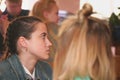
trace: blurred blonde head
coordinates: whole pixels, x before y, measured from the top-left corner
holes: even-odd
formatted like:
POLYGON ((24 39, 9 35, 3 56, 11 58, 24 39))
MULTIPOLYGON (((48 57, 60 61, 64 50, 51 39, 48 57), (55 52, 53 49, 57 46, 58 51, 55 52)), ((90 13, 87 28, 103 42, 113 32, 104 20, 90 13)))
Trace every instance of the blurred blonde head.
POLYGON ((83 7, 82 10, 80 10, 76 16, 70 17, 66 20, 63 23, 60 29, 59 34, 58 48, 57 53, 55 57, 54 66, 53 76, 53 80, 74 80, 74 78, 78 76, 82 78, 83 77, 88 76, 93 80, 114 80, 114 71, 113 60, 110 45, 111 45, 110 36, 110 32, 107 25, 102 22, 103 21, 96 18, 91 17, 89 16, 93 13, 92 11, 92 7, 91 5, 86 3, 83 7))
POLYGON ((36 16, 43 20, 44 21, 50 22, 54 22, 57 23, 58 21, 58 7, 55 1, 53 0, 38 0, 34 5, 32 10, 29 15, 36 16))

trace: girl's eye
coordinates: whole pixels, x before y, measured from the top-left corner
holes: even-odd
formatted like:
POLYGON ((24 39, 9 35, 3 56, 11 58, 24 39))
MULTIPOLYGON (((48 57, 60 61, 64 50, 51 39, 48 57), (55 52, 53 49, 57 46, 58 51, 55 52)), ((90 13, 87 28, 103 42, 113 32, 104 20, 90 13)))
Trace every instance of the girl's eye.
POLYGON ((42 36, 42 39, 45 39, 45 36, 42 36))
POLYGON ((46 33, 42 33, 42 39, 46 39, 44 38, 48 35, 46 33))

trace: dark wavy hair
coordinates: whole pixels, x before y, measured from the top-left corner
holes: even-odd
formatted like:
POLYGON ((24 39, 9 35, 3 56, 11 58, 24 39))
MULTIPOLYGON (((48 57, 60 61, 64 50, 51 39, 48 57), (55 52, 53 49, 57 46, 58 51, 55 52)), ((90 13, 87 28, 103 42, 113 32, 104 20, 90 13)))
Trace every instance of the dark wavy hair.
POLYGON ((3 45, 5 45, 4 50, 5 50, 4 53, 4 58, 5 58, 10 55, 13 54, 17 54, 18 53, 17 50, 17 46, 16 46, 18 38, 21 36, 25 37, 26 39, 30 39, 31 38, 31 34, 35 31, 36 28, 34 26, 40 22, 43 22, 41 20, 36 17, 30 16, 23 16, 25 17, 20 17, 14 20, 9 24, 6 34, 5 44, 3 45))

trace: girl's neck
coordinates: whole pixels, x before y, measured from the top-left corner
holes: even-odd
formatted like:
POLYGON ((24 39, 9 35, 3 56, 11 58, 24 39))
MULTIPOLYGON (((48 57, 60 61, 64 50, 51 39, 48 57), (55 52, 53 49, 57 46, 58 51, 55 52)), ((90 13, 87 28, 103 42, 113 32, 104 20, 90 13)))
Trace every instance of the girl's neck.
POLYGON ((37 60, 27 55, 28 56, 22 55, 18 55, 20 61, 22 65, 23 65, 28 69, 30 73, 33 73, 33 71, 37 62, 37 60))

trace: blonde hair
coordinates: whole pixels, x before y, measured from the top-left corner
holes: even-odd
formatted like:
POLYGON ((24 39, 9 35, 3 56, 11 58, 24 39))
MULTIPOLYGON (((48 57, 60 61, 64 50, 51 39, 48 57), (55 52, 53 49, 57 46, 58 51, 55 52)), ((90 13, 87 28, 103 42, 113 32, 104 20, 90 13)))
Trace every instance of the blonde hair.
POLYGON ((86 3, 83 7, 83 9, 78 12, 78 15, 71 17, 64 21, 60 29, 59 34, 58 48, 57 52, 55 56, 54 66, 53 75, 53 80, 74 80, 74 78, 78 76, 82 78, 88 76, 93 80, 115 80, 114 68, 113 59, 110 46, 111 45, 110 36, 110 30, 109 30, 107 25, 102 22, 103 21, 96 18, 90 17, 90 16, 92 13, 92 7, 90 4, 86 3))
POLYGON ((29 14, 31 17, 31 15, 34 16, 38 17, 42 20, 44 21, 48 20, 44 17, 43 12, 45 11, 49 11, 47 12, 51 11, 51 10, 53 6, 54 3, 56 6, 56 2, 53 0, 38 0, 34 5, 32 10, 29 14))

